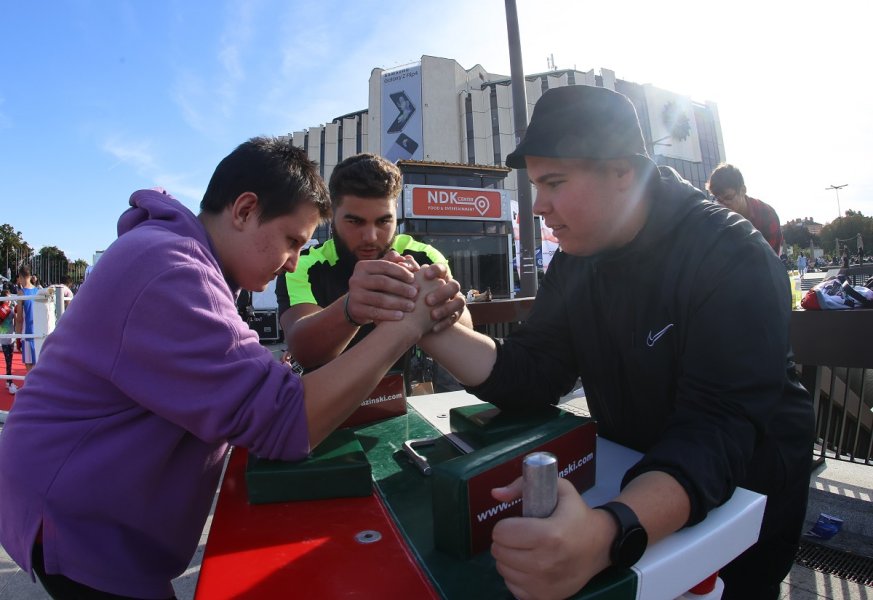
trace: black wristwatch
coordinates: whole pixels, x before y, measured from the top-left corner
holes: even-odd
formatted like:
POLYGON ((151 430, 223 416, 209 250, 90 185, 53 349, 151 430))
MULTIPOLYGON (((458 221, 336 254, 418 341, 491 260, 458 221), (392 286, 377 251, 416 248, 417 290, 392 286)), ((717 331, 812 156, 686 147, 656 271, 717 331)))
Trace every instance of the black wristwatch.
POLYGON ((610 559, 613 565, 621 567, 628 568, 635 564, 642 556, 647 546, 648 537, 637 516, 631 508, 620 502, 610 502, 595 508, 601 509, 610 514, 618 525, 619 531, 610 548, 610 559))

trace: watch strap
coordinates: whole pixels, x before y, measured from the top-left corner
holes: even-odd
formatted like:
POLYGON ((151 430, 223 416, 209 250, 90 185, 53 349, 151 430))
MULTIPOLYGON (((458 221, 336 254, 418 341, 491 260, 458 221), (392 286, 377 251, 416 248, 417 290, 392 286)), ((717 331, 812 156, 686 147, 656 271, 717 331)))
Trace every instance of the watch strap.
POLYGON ((612 501, 597 507, 609 513, 615 520, 619 527, 619 536, 634 526, 640 526, 639 520, 636 514, 630 507, 623 503, 616 501, 612 501))

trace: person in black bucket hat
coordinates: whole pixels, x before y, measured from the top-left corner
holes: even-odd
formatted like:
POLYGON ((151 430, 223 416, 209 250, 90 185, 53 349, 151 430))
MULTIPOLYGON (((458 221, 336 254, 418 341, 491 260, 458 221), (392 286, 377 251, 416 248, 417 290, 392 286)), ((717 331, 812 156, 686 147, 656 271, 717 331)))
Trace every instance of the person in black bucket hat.
MULTIPOLYGON (((758 542, 720 570, 727 599, 779 598, 781 581, 791 568, 805 514, 812 454, 814 416, 810 396, 800 384, 791 359, 788 330, 792 294, 782 265, 760 233, 744 218, 710 201, 669 167, 656 167, 649 157, 634 106, 627 97, 607 89, 580 85, 548 90, 536 104, 527 133, 506 161, 511 168, 524 168, 537 191, 533 209, 553 230, 562 247, 550 264, 525 325, 500 341, 458 326, 423 337, 419 345, 478 397, 507 411, 555 403, 581 379, 599 435, 643 453, 641 458, 624 476, 620 494, 600 510, 589 508, 570 483, 560 479, 557 506, 550 518, 506 518, 493 528, 492 554, 510 592, 519 598, 562 598, 572 595, 606 566, 632 566, 649 544, 705 519, 709 511, 729 500, 739 486, 768 496, 758 542)), ((521 481, 492 491, 497 500, 509 503, 521 496, 521 481)))
POLYGON ((654 166, 646 151, 645 143, 634 106, 626 96, 608 89, 583 85, 549 89, 538 101, 526 134, 517 148, 507 156, 506 165, 516 169, 526 168, 525 155, 555 158, 615 159, 620 158, 639 158, 654 166))

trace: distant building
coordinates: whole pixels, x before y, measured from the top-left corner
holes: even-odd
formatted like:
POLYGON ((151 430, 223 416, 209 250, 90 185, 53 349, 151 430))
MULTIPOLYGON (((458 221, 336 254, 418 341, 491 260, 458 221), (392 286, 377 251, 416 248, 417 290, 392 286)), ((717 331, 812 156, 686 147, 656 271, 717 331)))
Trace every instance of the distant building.
MULTIPOLYGON (((511 292, 513 273, 510 268, 507 281, 493 270, 474 257, 486 254, 490 263, 512 263, 513 209, 519 183, 515 172, 505 168, 505 157, 516 147, 511 78, 490 73, 479 65, 466 70, 453 59, 423 56, 419 62, 388 70, 374 68, 369 79, 369 107, 290 134, 295 145, 305 148, 310 158, 317 161, 326 181, 339 161, 360 152, 374 152, 397 162, 403 172, 405 187, 400 203, 401 229, 427 239, 449 257, 453 272, 469 275, 467 283, 482 289, 489 285, 498 297, 511 292), (505 190, 509 197, 492 198, 489 205, 501 204, 502 210, 489 217, 475 211, 472 202, 483 197, 474 194, 465 200, 467 212, 440 217, 415 210, 412 200, 417 188, 505 190), (508 241, 495 243, 494 236, 508 241)), ((716 103, 694 103, 690 98, 646 84, 617 80, 614 72, 603 68, 599 71, 557 70, 525 76, 529 119, 536 101, 547 89, 570 85, 590 85, 612 89, 628 96, 635 105, 649 152, 657 164, 671 166, 702 191, 711 171, 726 158, 716 103)), ((550 250, 544 243, 539 260, 546 267, 550 250)), ((325 226, 313 235, 322 241, 330 236, 325 226)))
POLYGON ((815 222, 811 219, 807 220, 804 220, 802 224, 812 235, 818 236, 822 230, 823 224, 815 222))
POLYGON ((822 229, 823 225, 814 221, 812 218, 807 217, 802 219, 799 218, 788 221, 782 228, 793 227, 803 227, 811 234, 815 236, 819 235, 822 229))

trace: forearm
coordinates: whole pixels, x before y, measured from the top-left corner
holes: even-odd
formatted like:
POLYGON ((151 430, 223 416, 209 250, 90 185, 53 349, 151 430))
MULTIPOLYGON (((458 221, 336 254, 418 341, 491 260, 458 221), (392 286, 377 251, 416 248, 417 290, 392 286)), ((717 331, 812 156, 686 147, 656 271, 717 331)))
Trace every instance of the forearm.
POLYGON ((313 368, 327 363, 342 354, 359 329, 346 320, 343 311, 345 296, 323 309, 313 306, 313 312, 294 320, 293 315, 297 308, 293 307, 283 313, 281 322, 290 354, 304 367, 313 368))
POLYGON ((461 325, 469 330, 473 330, 473 322, 472 317, 469 311, 465 306, 457 322, 458 325, 461 325))
POLYGON ((626 504, 634 510, 647 533, 651 544, 682 528, 688 521, 690 513, 690 501, 686 492, 676 479, 664 472, 656 471, 649 471, 632 480, 615 500, 626 504))
POLYGON ((418 335, 414 328, 399 322, 388 322, 380 325, 363 340, 336 359, 318 369, 303 376, 305 398, 310 444, 313 448, 347 418, 376 386, 380 380, 401 355, 418 340, 418 335))
MULTIPOLYGON (((473 330, 471 321, 469 326, 463 326, 463 315, 461 320, 451 327, 438 333, 431 333, 421 338, 419 346, 464 385, 479 385, 489 376, 496 360, 496 347, 493 339, 473 330)), ((469 319, 469 313, 465 309, 465 314, 469 319)))

